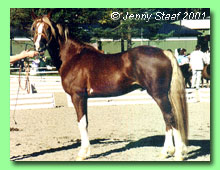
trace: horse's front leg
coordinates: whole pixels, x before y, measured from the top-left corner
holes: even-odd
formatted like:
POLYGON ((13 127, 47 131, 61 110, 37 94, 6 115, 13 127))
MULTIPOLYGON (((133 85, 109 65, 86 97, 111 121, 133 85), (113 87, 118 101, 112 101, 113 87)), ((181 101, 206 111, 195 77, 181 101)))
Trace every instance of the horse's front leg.
POLYGON ((87 102, 88 98, 83 95, 73 94, 72 97, 72 101, 74 105, 77 115, 78 125, 81 137, 81 147, 79 152, 76 158, 76 161, 80 161, 85 159, 89 157, 90 155, 90 144, 88 134, 88 129, 87 131, 88 125, 87 108, 87 102))

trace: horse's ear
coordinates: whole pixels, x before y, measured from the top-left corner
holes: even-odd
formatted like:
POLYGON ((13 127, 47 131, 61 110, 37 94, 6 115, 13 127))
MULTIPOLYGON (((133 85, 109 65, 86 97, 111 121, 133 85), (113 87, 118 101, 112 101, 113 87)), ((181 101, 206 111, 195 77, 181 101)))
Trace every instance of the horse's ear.
POLYGON ((47 15, 48 18, 50 19, 52 15, 52 9, 47 15))
POLYGON ((35 20, 37 17, 33 11, 32 10, 31 15, 33 20, 35 20))

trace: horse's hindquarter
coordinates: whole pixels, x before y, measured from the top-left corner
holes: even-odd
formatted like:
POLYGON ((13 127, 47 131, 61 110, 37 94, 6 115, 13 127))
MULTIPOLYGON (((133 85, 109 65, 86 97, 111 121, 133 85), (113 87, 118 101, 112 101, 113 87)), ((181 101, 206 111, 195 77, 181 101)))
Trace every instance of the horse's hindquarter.
POLYGON ((132 52, 132 56, 135 56, 135 63, 137 79, 142 87, 144 87, 151 94, 158 91, 162 93, 163 91, 166 92, 169 90, 172 74, 172 68, 170 59, 164 54, 163 50, 162 50, 158 48, 147 46, 140 46, 132 52))

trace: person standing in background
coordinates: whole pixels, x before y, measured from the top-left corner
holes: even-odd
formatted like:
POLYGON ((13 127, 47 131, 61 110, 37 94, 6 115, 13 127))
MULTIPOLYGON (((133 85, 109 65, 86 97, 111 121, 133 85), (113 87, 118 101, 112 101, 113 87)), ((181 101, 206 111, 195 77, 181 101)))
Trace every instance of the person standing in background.
POLYGON ((211 64, 210 63, 210 49, 208 48, 206 52, 204 54, 204 63, 207 65, 211 64))
POLYGON ((181 49, 177 58, 177 59, 179 66, 186 65, 184 64, 189 64, 189 60, 187 55, 186 54, 186 49, 181 49))
POLYGON ((201 77, 203 68, 204 68, 204 54, 201 50, 201 46, 199 45, 197 45, 195 51, 193 51, 190 55, 190 66, 192 70, 192 88, 196 88, 198 90, 200 86, 201 77))

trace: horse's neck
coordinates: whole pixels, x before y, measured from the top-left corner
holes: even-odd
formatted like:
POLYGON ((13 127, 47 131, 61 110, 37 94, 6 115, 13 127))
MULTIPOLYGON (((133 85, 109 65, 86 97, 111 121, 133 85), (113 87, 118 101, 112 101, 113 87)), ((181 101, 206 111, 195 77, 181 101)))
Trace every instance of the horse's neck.
POLYGON ((54 65, 57 69, 58 71, 60 67, 61 67, 62 63, 60 56, 60 46, 58 42, 54 40, 53 39, 49 45, 48 51, 52 59, 52 61, 54 65))
POLYGON ((53 39, 49 45, 48 51, 52 59, 53 63, 57 69, 58 71, 62 64, 63 63, 67 61, 72 57, 80 53, 83 48, 81 43, 80 43, 76 41, 71 39, 66 39, 68 40, 61 39, 57 40, 53 39), (70 50, 72 51, 69 51, 70 50))
POLYGON ((76 56, 82 52, 82 50, 86 48, 91 50, 95 50, 94 47, 92 47, 86 44, 82 43, 79 42, 73 39, 68 38, 66 39, 57 39, 59 40, 53 39, 53 40, 50 44, 48 50, 52 58, 54 64, 59 71, 60 66, 61 68, 62 63, 69 62, 70 59, 76 56))
POLYGON ((81 53, 81 52, 84 48, 84 45, 83 44, 76 41, 72 39, 67 39, 63 44, 62 42, 61 49, 61 58, 62 62, 67 62, 72 58, 76 56, 81 53))
POLYGON ((80 53, 83 48, 84 48, 82 43, 77 42, 77 41, 72 39, 68 39, 66 44, 68 45, 66 46, 71 46, 72 49, 75 49, 71 51, 75 54, 73 55, 75 55, 80 53))

